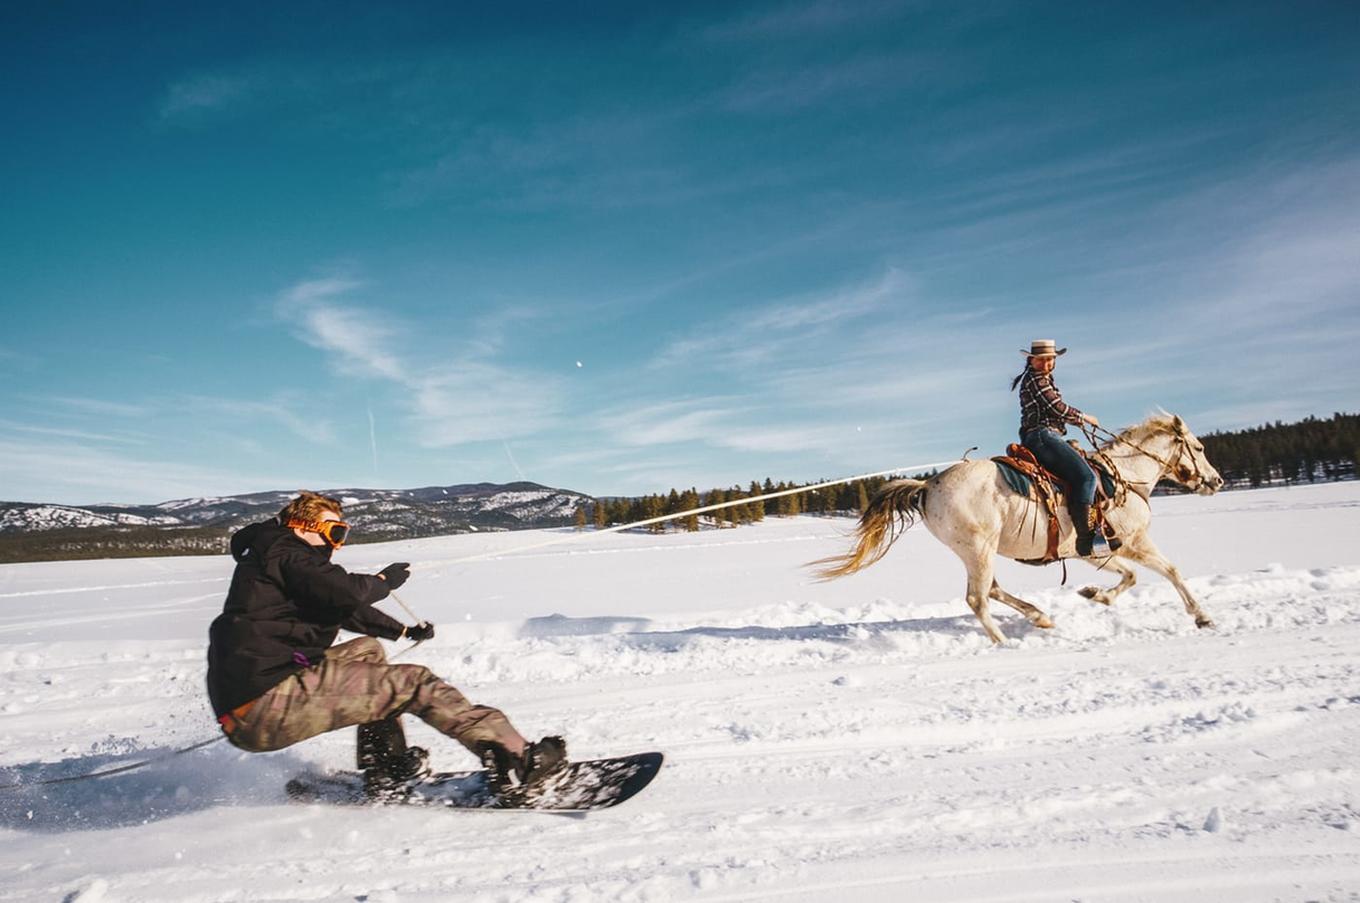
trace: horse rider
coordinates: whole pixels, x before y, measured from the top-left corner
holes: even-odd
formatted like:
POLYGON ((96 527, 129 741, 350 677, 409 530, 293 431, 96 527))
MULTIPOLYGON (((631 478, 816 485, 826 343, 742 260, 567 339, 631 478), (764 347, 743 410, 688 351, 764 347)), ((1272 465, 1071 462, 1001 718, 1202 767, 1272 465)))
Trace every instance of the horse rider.
POLYGON ((1012 390, 1019 386, 1021 409, 1020 437, 1022 443, 1044 467, 1066 482, 1068 508, 1077 535, 1076 548, 1078 556, 1109 555, 1117 546, 1117 540, 1110 542, 1094 528, 1092 510, 1096 486, 1096 475, 1078 450, 1063 438, 1068 425, 1087 423, 1098 427, 1099 419, 1064 402, 1051 376, 1057 357, 1066 353, 1066 348, 1058 349, 1053 339, 1033 340, 1029 351, 1021 351, 1027 358, 1026 369, 1012 381, 1012 390))

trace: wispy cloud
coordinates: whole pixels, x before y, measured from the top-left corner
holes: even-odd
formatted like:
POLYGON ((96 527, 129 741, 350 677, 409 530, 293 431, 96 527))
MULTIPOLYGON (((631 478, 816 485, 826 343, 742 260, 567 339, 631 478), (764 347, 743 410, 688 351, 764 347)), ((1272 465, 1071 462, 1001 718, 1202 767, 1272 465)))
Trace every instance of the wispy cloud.
POLYGON ((1292 421, 1310 415, 1319 415, 1314 399, 1304 396, 1267 399, 1258 398, 1234 404, 1197 407, 1175 412, 1182 415, 1190 427, 1201 435, 1210 432, 1243 429, 1259 426, 1278 420, 1292 421))
POLYGON ((185 395, 176 399, 176 403, 213 419, 231 418, 252 422, 271 421, 283 427, 296 436, 309 442, 335 440, 335 431, 333 425, 310 410, 306 400, 298 396, 283 394, 267 400, 247 400, 195 395, 185 395))
POLYGON ((371 310, 343 304, 336 300, 363 287, 362 282, 344 277, 328 277, 301 282, 285 290, 276 306, 279 314, 294 326, 294 334, 305 343, 340 357, 343 362, 362 373, 402 382, 408 377, 397 355, 388 350, 395 331, 385 319, 374 316, 371 310))
POLYGON ((875 281, 852 281, 839 290, 778 302, 697 326, 694 335, 671 343, 652 364, 658 372, 702 362, 702 371, 722 373, 725 392, 709 396, 693 395, 677 402, 617 407, 598 417, 598 429, 612 441, 640 448, 704 447, 721 451, 733 461, 777 462, 797 458, 803 470, 814 461, 829 474, 848 468, 891 466, 905 458, 941 459, 1013 431, 1015 401, 1005 388, 1021 358, 1006 356, 1021 343, 1009 312, 937 307, 903 271, 890 268, 875 281), (978 431, 978 421, 994 418, 995 430, 978 431))
POLYGON ((407 384, 413 393, 412 421, 418 432, 418 442, 427 447, 442 447, 532 435, 548 430, 558 424, 565 413, 557 380, 544 375, 465 359, 457 365, 423 372, 407 384))
POLYGON ((153 410, 152 406, 145 404, 136 404, 103 399, 72 396, 57 396, 47 395, 38 397, 40 401, 75 413, 109 417, 137 418, 145 416, 153 410))
POLYGON ((712 41, 734 41, 780 39, 809 35, 823 37, 829 32, 844 28, 874 25, 897 17, 923 4, 898 0, 859 0, 853 3, 842 0, 815 0, 811 2, 787 4, 746 13, 706 28, 702 35, 712 41))
POLYGON ((385 349, 393 333, 391 329, 365 311, 328 304, 316 304, 303 311, 301 317, 302 322, 297 334, 313 346, 342 357, 346 362, 374 375, 397 381, 406 380, 406 370, 396 354, 385 349))
POLYGON ((350 293, 364 286, 362 282, 353 278, 342 276, 325 276, 300 282, 282 293, 280 300, 285 309, 291 306, 304 306, 350 293))
MULTIPOLYGON (((834 99, 841 103, 872 104, 880 102, 885 96, 908 91, 922 78, 942 71, 942 61, 930 53, 907 56, 864 56, 830 63, 806 64, 796 67, 779 66, 754 72, 721 92, 717 99, 719 106, 731 112, 747 113, 784 114, 821 104, 834 99)), ((957 77, 959 73, 955 69, 950 77, 957 77)))
MULTIPOLYGON (((171 412, 181 417, 185 411, 208 415, 214 418, 227 417, 250 421, 268 420, 276 422, 302 438, 332 438, 333 431, 330 425, 307 411, 305 400, 284 393, 267 400, 245 400, 189 393, 174 395, 163 395, 134 403, 68 396, 33 396, 50 412, 66 412, 86 418, 147 420, 171 412)), ((33 425, 27 429, 78 438, 121 442, 140 443, 146 439, 142 434, 131 436, 118 433, 106 433, 33 425)))
POLYGON ((17 351, 11 348, 0 347, 0 364, 5 364, 27 366, 34 364, 40 359, 36 356, 28 353, 17 351))
POLYGON ((214 110, 242 101, 260 87, 260 79, 252 75, 238 74, 199 74, 171 84, 166 90, 159 109, 160 117, 168 119, 192 113, 214 110))
POLYGON ((732 396, 682 399, 635 406, 631 405, 604 412, 597 418, 600 429, 614 441, 629 446, 646 446, 708 440, 717 435, 727 426, 749 412, 749 406, 740 399, 732 396))
POLYGON ((1216 320, 1242 333, 1275 325, 1295 325, 1339 314, 1360 312, 1360 158, 1294 172, 1243 194, 1248 200, 1233 211, 1240 230, 1212 256, 1215 285, 1203 287, 1204 295, 1196 313, 1200 319, 1216 320))
POLYGON ((98 448, 74 442, 23 442, 0 438, 0 456, 6 463, 0 474, 0 498, 19 501, 56 501, 69 504, 96 503, 145 503, 181 497, 254 491, 281 486, 307 485, 305 475, 283 473, 250 475, 176 461, 98 448))
POLYGON ((683 205, 749 191, 781 180, 785 168, 772 166, 719 177, 700 172, 697 163, 675 149, 678 131, 699 107, 693 105, 652 114, 578 114, 570 116, 543 115, 541 119, 514 127, 486 127, 459 133, 450 148, 429 161, 389 172, 383 200, 397 208, 439 201, 517 212, 565 209, 620 211, 683 205))
POLYGON ((650 364, 656 369, 702 360, 709 366, 743 368, 772 359, 844 324, 907 302, 911 299, 912 284, 902 271, 890 268, 875 282, 850 286, 820 297, 804 297, 766 305, 747 313, 725 316, 715 323, 704 323, 689 336, 673 341, 661 351, 650 364))
POLYGON ((835 411, 824 409, 814 412, 788 404, 788 400, 757 397, 714 396, 689 398, 672 402, 614 409, 599 416, 598 427, 615 444, 635 448, 664 447, 704 447, 774 459, 792 455, 830 460, 867 459, 899 452, 896 435, 903 423, 923 423, 923 418, 880 406, 852 404, 841 398, 835 411))
POLYGON ((818 454, 843 453, 864 440, 864 427, 846 423, 812 423, 792 422, 779 425, 754 425, 738 426, 721 434, 715 443, 719 446, 740 451, 767 454, 787 454, 792 448, 818 454))
POLYGON ((7 420, 0 420, 0 429, 38 435, 50 436, 96 442, 108 442, 123 444, 141 445, 147 443, 147 437, 122 434, 100 433, 83 430, 40 426, 7 420))
POLYGON ((993 361, 979 361, 966 350, 987 347, 987 338, 1001 327, 973 312, 934 314, 913 281, 901 270, 890 268, 874 282, 855 282, 833 292, 775 303, 697 327, 694 335, 670 343, 652 363, 652 369, 662 371, 702 362, 705 372, 723 372, 730 391, 723 395, 617 410, 599 418, 603 432, 633 445, 661 445, 690 439, 712 447, 752 453, 798 452, 861 458, 875 450, 888 453, 916 427, 958 415, 958 396, 994 392, 1004 407, 1004 376, 993 361))
POLYGON ((989 315, 954 305, 942 316, 905 277, 877 293, 852 286, 837 294, 865 301, 845 306, 804 298, 705 323, 665 347, 652 364, 662 370, 698 361, 729 376, 724 395, 616 412, 603 423, 634 447, 680 448, 686 437, 710 447, 776 459, 792 449, 841 461, 889 459, 900 448, 951 455, 974 443, 996 447, 1014 431, 1015 399, 1005 388, 1021 361, 1012 351, 1033 336, 1055 331, 1082 351, 1064 363, 1064 388, 1110 423, 1132 422, 1156 402, 1182 413, 1202 432, 1345 408, 1360 387, 1354 348, 1360 337, 1360 169, 1355 159, 1303 160, 1285 172, 1224 172, 1217 181, 1182 194, 1167 189, 1167 175, 1180 173, 1177 154, 1200 145, 1178 139, 1116 153, 1114 162, 1133 169, 1121 175, 1094 157, 1078 157, 1069 173, 1093 194, 1083 199, 1062 186, 1064 165, 1027 170, 1010 183, 1012 211, 989 213, 948 237, 976 255, 1004 240, 1047 247, 1067 241, 1084 256, 1072 261, 1060 287, 1038 302, 1019 287, 1015 296, 996 295, 989 315), (1163 200, 1123 212, 1120 229, 1106 227, 1099 210, 1128 191, 1163 200), (833 349, 824 361, 807 349, 833 349))
POLYGON ((544 319, 547 312, 537 307, 526 304, 512 304, 503 306, 475 318, 470 325, 466 342, 467 352, 471 356, 489 358, 505 350, 508 344, 517 331, 536 321, 544 319))
POLYGON ((204 71, 188 72, 166 85, 160 96, 157 111, 161 120, 168 123, 193 122, 268 108, 290 107, 316 122, 333 115, 336 99, 350 97, 355 90, 382 84, 396 84, 409 77, 414 67, 398 63, 359 61, 333 64, 323 62, 257 58, 236 65, 204 71))
POLYGON ((1345 159, 1329 162, 1313 161, 1267 178, 1256 172, 1232 173, 1209 185, 1156 206, 1148 218, 1167 227, 1137 231, 1121 243, 1125 267, 1107 260, 1089 279, 1098 286, 1089 294, 1109 299, 1103 305, 1142 328, 1115 337, 1092 329, 1091 345, 1104 365, 1122 370, 1140 366, 1177 374, 1180 379, 1223 379, 1225 364, 1233 367, 1232 383, 1264 374, 1277 381, 1281 372, 1313 372, 1310 382, 1326 381, 1318 362, 1331 359, 1360 386, 1360 370, 1350 364, 1348 346, 1360 325, 1360 159, 1345 159))
POLYGON ((378 452, 376 434, 376 421, 371 406, 367 406, 366 410, 369 428, 369 436, 372 455, 372 459, 373 471, 375 475, 378 473, 378 452))
POLYGON ((521 480, 527 480, 528 478, 522 470, 511 449, 508 441, 503 440, 502 443, 504 449, 514 471, 521 480))
POLYGON ((389 310, 343 304, 341 299, 365 286, 354 279, 332 278, 301 282, 282 293, 277 309, 301 341, 346 360, 360 374, 390 382, 400 388, 409 423, 416 428, 416 442, 427 447, 442 447, 525 436, 551 427, 560 418, 560 380, 545 374, 499 365, 494 359, 512 325, 532 315, 521 307, 480 318, 472 328, 472 339, 434 347, 423 333, 389 310), (402 354, 393 349, 400 342, 402 354))
POLYGON ((786 398, 801 399, 804 405, 812 407, 873 409, 874 405, 891 406, 902 416, 904 405, 918 411, 922 404, 937 399, 984 395, 996 381, 996 367, 989 362, 977 363, 952 351, 950 347, 962 344, 951 333, 932 330, 918 335, 923 344, 935 344, 935 349, 911 352, 901 331, 895 329, 884 345, 897 347, 857 348, 854 353, 824 364, 788 367, 765 377, 762 383, 764 391, 786 398))

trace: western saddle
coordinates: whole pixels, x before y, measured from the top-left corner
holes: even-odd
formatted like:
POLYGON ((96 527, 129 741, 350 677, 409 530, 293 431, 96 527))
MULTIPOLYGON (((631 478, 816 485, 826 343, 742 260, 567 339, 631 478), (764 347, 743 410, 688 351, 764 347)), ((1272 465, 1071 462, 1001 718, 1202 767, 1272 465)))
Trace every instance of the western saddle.
MULTIPOLYGON (((1059 560, 1058 548, 1060 536, 1058 508, 1070 491, 1067 482, 1042 466, 1029 449, 1018 443, 1012 443, 1007 446, 1006 455, 992 457, 994 462, 1028 479, 1029 486, 1008 477, 1008 482, 1017 492, 1037 499, 1048 513, 1046 552, 1042 559, 1019 559, 1021 563, 1041 565, 1059 560)), ((1115 479, 1106 469, 1098 465, 1082 450, 1073 445, 1096 474, 1096 495, 1090 510, 1090 527, 1093 532, 1099 531, 1109 539, 1113 539, 1113 531, 1104 517, 1113 499, 1115 479)))

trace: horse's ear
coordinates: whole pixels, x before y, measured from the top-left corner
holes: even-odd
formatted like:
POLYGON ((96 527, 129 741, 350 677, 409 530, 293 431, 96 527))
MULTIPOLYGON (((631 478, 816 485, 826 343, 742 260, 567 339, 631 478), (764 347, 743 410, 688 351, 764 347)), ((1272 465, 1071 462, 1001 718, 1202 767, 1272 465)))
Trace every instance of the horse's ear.
POLYGON ((1173 425, 1177 433, 1184 433, 1186 430, 1186 426, 1182 418, 1178 415, 1173 415, 1173 425))

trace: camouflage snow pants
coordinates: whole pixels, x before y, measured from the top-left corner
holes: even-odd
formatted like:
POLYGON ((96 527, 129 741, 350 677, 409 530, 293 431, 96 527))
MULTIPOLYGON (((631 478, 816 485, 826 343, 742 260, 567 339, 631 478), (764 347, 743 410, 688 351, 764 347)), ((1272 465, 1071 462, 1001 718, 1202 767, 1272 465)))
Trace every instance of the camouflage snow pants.
POLYGON ((229 738, 233 745, 250 752, 276 751, 308 738, 345 727, 373 723, 402 714, 415 715, 475 753, 480 743, 500 744, 517 754, 525 742, 503 713, 494 708, 472 705, 460 691, 437 677, 427 667, 411 664, 388 664, 381 644, 375 638, 363 637, 328 648, 322 662, 290 676, 258 698, 240 718, 229 738))

